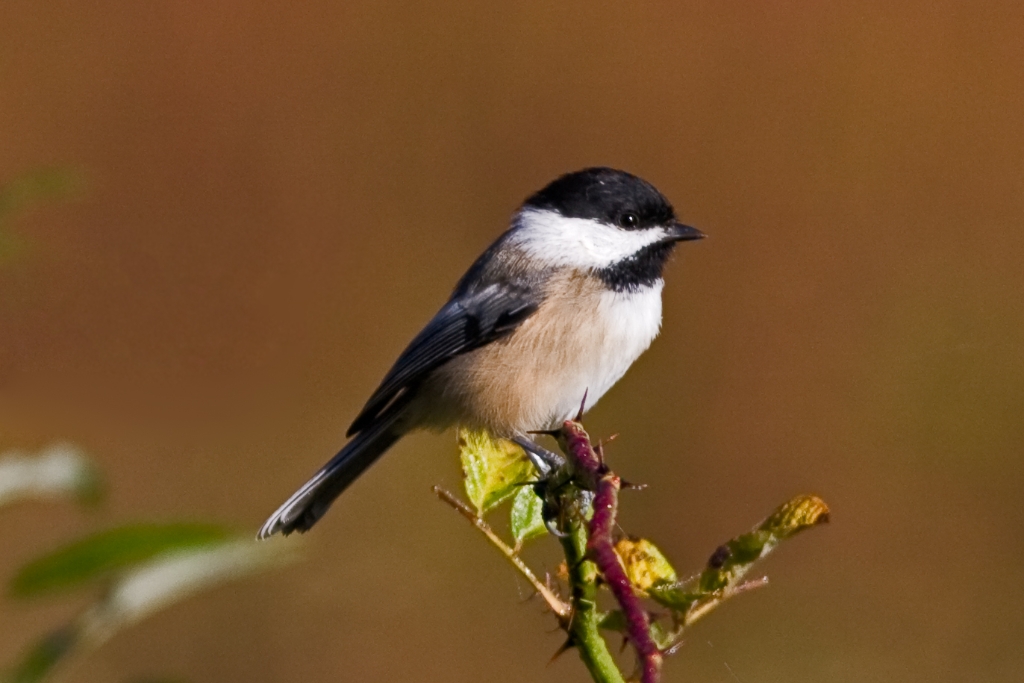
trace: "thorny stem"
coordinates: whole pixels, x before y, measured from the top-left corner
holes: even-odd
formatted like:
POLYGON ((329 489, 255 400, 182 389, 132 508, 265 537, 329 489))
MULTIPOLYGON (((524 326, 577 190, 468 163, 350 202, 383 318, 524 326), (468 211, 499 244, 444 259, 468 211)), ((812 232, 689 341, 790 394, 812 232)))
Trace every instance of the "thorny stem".
POLYGON ((563 626, 569 625, 571 609, 541 581, 536 576, 517 554, 515 550, 506 544, 491 528, 482 518, 478 517, 472 509, 445 489, 439 486, 434 486, 433 491, 439 498, 457 511, 486 536, 489 541, 502 552, 509 561, 545 600, 563 626))
POLYGON ((613 533, 616 523, 620 478, 604 465, 601 451, 592 447, 589 437, 578 422, 566 421, 560 437, 581 485, 592 486, 595 493, 593 504, 594 512, 589 524, 589 539, 586 543, 586 556, 594 562, 619 605, 625 618, 628 638, 636 650, 640 662, 642 683, 658 683, 663 657, 650 632, 649 618, 626 573, 614 549, 613 533))
MULTIPOLYGON (((434 486, 433 491, 440 499, 458 512, 483 534, 513 565, 546 601, 568 634, 567 647, 576 647, 584 664, 596 683, 626 683, 623 678, 599 630, 601 615, 597 610, 598 574, 595 564, 586 560, 587 546, 587 528, 580 520, 574 520, 566 536, 561 539, 569 572, 571 595, 571 606, 566 604, 537 578, 511 547, 506 544, 471 508, 441 486, 434 486)), ((571 493, 568 497, 576 495, 575 487, 570 487, 571 493)))
POLYGON ((566 644, 577 647, 581 659, 596 683, 625 683, 623 678, 599 630, 600 615, 597 609, 598 574, 595 564, 587 560, 587 533, 585 525, 580 520, 573 520, 566 536, 560 539, 566 558, 569 575, 573 613, 568 629, 570 641, 566 644))
MULTIPOLYGON (((598 583, 603 579, 620 606, 624 626, 607 627, 623 631, 639 655, 641 683, 658 683, 663 658, 680 648, 683 631, 733 596, 766 585, 768 578, 739 582, 751 564, 769 552, 782 539, 829 519, 826 503, 815 496, 799 496, 788 501, 751 532, 735 538, 719 551, 735 544, 755 543, 756 556, 733 560, 727 571, 716 553, 697 578, 699 597, 687 598, 688 606, 673 607, 675 597, 652 595, 656 601, 671 607, 674 627, 662 642, 675 643, 663 651, 659 649, 650 630, 650 620, 615 548, 613 540, 621 480, 604 463, 601 443, 594 447, 578 419, 565 422, 560 430, 545 433, 556 437, 568 460, 533 487, 543 501, 544 524, 558 537, 565 553, 571 603, 567 604, 533 574, 514 549, 504 542, 474 510, 439 485, 432 488, 437 496, 463 516, 489 539, 546 601, 569 636, 561 651, 574 647, 596 683, 626 683, 599 630, 604 616, 597 608, 598 583), (585 519, 592 500, 594 512, 589 522, 585 519)), ((683 581, 668 587, 687 590, 680 598, 690 594, 683 581)))

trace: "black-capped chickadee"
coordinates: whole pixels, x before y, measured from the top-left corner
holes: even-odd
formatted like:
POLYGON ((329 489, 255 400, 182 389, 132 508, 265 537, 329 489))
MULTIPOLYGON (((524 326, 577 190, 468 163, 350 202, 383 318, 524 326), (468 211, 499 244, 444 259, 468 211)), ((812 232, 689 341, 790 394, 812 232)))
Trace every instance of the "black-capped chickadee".
POLYGON ((258 537, 308 530, 324 515, 336 497, 404 434, 416 428, 445 429, 458 423, 528 444, 527 432, 553 429, 576 414, 585 395, 591 407, 648 347, 659 331, 662 315, 663 267, 677 242, 702 238, 702 232, 678 222, 672 205, 655 187, 637 176, 609 168, 591 168, 562 176, 526 200, 512 218, 511 225, 476 261, 458 283, 450 299, 406 348, 349 428, 350 442, 266 520, 258 537))

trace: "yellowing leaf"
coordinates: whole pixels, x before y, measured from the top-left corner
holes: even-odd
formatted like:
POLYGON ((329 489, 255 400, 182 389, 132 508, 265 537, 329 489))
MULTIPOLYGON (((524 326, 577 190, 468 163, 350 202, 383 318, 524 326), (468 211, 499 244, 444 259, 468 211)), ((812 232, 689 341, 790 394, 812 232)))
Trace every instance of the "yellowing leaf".
POLYGON ((759 529, 773 534, 781 539, 787 538, 800 531, 829 521, 830 510, 825 502, 819 497, 812 495, 799 495, 778 508, 760 525, 759 529))
POLYGON ((515 494, 520 485, 530 480, 534 475, 532 466, 520 447, 508 440, 492 438, 485 430, 471 430, 461 427, 457 431, 458 442, 465 479, 465 488, 468 497, 480 516, 515 494))
POLYGON ((674 569, 654 543, 645 539, 624 538, 616 543, 615 549, 623 564, 631 584, 636 588, 646 592, 654 586, 668 583, 673 584, 677 582, 678 578, 674 569))

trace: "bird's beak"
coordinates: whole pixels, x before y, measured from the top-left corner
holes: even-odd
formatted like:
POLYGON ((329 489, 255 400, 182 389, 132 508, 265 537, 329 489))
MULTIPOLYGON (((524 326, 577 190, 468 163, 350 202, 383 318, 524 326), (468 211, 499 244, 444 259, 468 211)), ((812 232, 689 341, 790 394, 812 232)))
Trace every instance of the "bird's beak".
POLYGON ((667 234, 665 238, 666 242, 686 241, 702 239, 706 237, 704 233, 693 227, 682 224, 678 222, 673 222, 667 229, 667 234))

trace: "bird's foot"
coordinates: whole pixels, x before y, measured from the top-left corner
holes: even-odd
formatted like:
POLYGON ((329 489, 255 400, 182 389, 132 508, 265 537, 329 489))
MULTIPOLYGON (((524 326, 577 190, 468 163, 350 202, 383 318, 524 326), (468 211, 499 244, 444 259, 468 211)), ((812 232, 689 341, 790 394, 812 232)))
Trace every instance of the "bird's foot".
POLYGON ((543 479, 547 477, 553 472, 558 470, 565 465, 565 458, 559 454, 547 449, 525 436, 518 436, 513 438, 514 442, 524 449, 525 452, 537 471, 538 475, 543 479))

